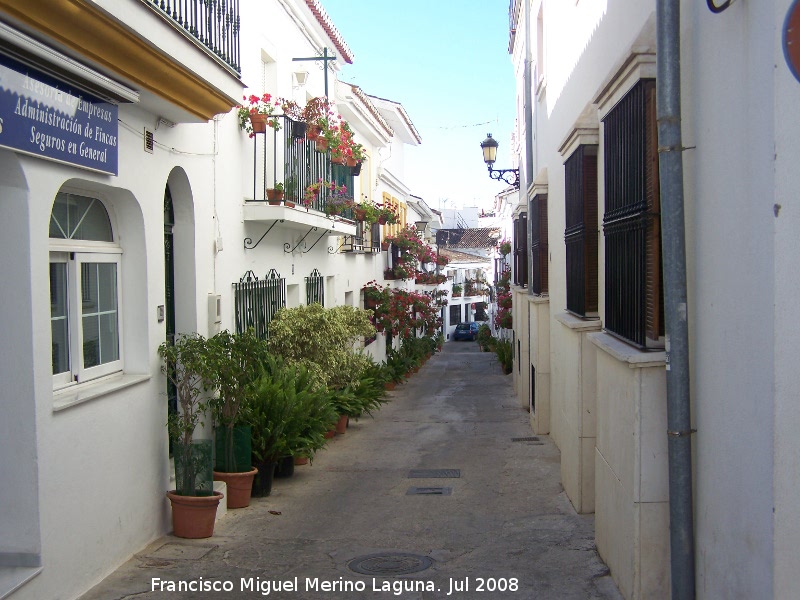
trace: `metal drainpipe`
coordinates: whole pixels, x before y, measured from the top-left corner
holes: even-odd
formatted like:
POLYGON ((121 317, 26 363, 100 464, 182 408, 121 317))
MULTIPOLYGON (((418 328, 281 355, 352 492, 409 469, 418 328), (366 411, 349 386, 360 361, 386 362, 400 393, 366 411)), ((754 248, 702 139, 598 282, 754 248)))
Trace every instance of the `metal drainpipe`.
MULTIPOLYGON (((520 195, 520 201, 524 201, 528 215, 526 236, 527 240, 526 248, 529 256, 532 243, 532 236, 530 206, 528 198, 528 191, 535 178, 534 168, 533 117, 533 100, 532 87, 535 83, 532 77, 532 55, 530 45, 530 0, 522 0, 524 4, 524 32, 525 38, 524 81, 524 112, 525 134, 525 163, 524 176, 521 180, 520 195)), ((526 276, 528 287, 528 293, 532 295, 533 267, 533 260, 527 260, 527 271, 526 276)))
POLYGON ((661 208, 664 297, 667 363, 666 367, 668 432, 671 581, 673 600, 695 600, 695 578, 690 401, 685 238, 681 122, 680 63, 680 0, 656 0, 657 32, 657 108, 660 194, 661 208))

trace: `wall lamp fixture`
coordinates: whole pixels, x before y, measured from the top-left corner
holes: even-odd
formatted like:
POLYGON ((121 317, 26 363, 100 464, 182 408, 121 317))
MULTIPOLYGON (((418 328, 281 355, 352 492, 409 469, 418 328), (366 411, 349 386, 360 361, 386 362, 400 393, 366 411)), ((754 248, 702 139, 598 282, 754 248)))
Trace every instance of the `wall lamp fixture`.
POLYGON ((491 133, 488 133, 486 138, 480 145, 482 149, 484 162, 487 164, 490 179, 501 180, 519 190, 519 169, 513 169, 495 170, 492 167, 496 159, 497 149, 499 145, 497 141, 493 138, 491 133))

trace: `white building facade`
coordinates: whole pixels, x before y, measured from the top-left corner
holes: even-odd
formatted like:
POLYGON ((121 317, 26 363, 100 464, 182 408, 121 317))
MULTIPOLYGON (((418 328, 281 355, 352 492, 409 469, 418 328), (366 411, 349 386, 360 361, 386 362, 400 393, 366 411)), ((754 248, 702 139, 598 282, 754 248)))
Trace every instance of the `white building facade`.
MULTIPOLYGON (((219 18, 220 37, 206 36, 205 46, 153 3, 124 0, 50 1, 38 5, 12 0, 0 3, 2 110, 0 117, 0 245, 5 257, 2 263, 3 348, 0 363, 0 473, 5 489, 0 517, 0 598, 75 598, 169 528, 170 466, 166 426, 168 400, 156 348, 171 335, 192 332, 208 335, 249 325, 237 299, 237 286, 244 277, 277 278, 275 308, 317 302, 363 306, 361 287, 371 279, 381 280, 388 258, 379 245, 387 230, 324 214, 324 205, 269 206, 262 193, 281 176, 286 183, 300 161, 314 159, 330 178, 329 155, 312 156, 302 141, 284 145, 291 127, 249 138, 239 127, 235 108, 245 94, 266 92, 303 103, 326 91, 369 155, 359 176, 344 168, 336 175, 355 199, 377 201, 390 193, 404 219, 407 199, 401 157, 403 143, 421 141, 399 102, 387 107, 336 79, 337 65, 354 57, 318 1, 221 2, 225 14, 204 15, 194 26, 219 18), (326 72, 293 58, 322 56, 323 49, 336 59, 326 72), (386 120, 404 114, 400 134, 386 120), (240 32, 224 27, 239 22, 240 32)), ((384 335, 366 349, 379 360, 385 356, 384 335)))

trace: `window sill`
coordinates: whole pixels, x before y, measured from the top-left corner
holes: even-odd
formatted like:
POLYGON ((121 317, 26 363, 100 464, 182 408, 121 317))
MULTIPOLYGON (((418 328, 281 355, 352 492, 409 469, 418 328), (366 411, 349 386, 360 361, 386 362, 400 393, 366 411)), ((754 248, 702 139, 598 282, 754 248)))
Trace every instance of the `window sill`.
POLYGON ((0 566, 0 600, 8 597, 36 576, 42 571, 42 567, 6 567, 0 566))
POLYGON ((602 324, 599 318, 582 318, 567 312, 565 312, 555 315, 555 319, 563 325, 571 330, 588 333, 591 332, 600 332, 602 324))
POLYGON ((527 299, 529 303, 534 304, 549 304, 550 300, 548 295, 528 295, 527 299))
POLYGON ((53 412, 58 412, 118 391, 151 379, 150 373, 121 373, 102 378, 54 392, 53 397, 53 412))
POLYGON ((600 349, 609 354, 621 362, 628 363, 629 368, 666 367, 666 353, 664 350, 650 351, 640 349, 629 345, 617 338, 605 332, 588 333, 588 338, 600 349))

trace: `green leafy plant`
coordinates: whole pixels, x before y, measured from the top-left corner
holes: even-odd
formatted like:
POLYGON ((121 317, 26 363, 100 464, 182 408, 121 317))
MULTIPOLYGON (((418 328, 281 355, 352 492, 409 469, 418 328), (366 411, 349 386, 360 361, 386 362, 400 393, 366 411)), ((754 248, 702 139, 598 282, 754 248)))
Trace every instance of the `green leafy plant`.
POLYGON ((512 248, 510 240, 504 239, 499 244, 499 252, 504 256, 510 254, 512 248))
POLYGON ((207 359, 204 366, 203 376, 207 387, 218 390, 218 395, 209 401, 209 406, 216 425, 228 430, 224 436, 225 448, 217 448, 218 454, 222 454, 223 470, 227 472, 237 472, 250 470, 250 464, 242 465, 236 464, 233 429, 244 422, 243 413, 247 411, 253 399, 258 381, 260 369, 260 364, 267 352, 265 342, 257 337, 252 328, 240 334, 232 334, 226 329, 207 340, 207 359))
POLYGON ((494 337, 492 336, 491 329, 487 324, 483 324, 479 326, 477 334, 477 341, 482 350, 485 351, 490 350, 494 348, 494 337))
POLYGON ((375 330, 369 319, 371 313, 362 309, 346 305, 329 308, 314 304, 279 310, 270 324, 268 346, 271 352, 285 358, 287 362, 304 364, 313 372, 319 373, 322 381, 330 388, 340 389, 357 380, 364 368, 367 360, 364 355, 354 350, 354 345, 360 338, 374 335, 375 330))
POLYGON ((207 407, 203 397, 205 387, 203 374, 207 372, 208 352, 207 340, 201 335, 195 333, 177 336, 173 343, 163 342, 157 350, 162 362, 161 371, 174 385, 177 393, 178 411, 168 415, 167 427, 169 436, 173 440, 176 466, 176 484, 178 494, 192 496, 201 495, 210 491, 198 487, 198 475, 204 470, 210 471, 210 453, 207 458, 209 465, 202 464, 205 460, 204 454, 197 454, 193 445, 193 437, 196 427, 200 424, 207 407))
POLYGON ((513 346, 509 340, 501 339, 495 340, 495 351, 503 371, 506 374, 510 374, 513 369, 513 346))

